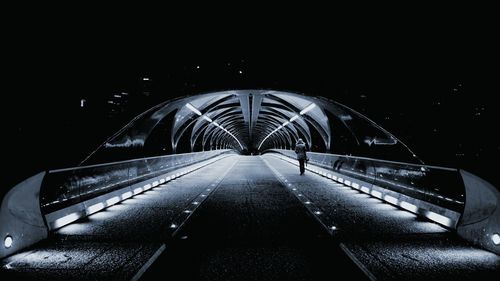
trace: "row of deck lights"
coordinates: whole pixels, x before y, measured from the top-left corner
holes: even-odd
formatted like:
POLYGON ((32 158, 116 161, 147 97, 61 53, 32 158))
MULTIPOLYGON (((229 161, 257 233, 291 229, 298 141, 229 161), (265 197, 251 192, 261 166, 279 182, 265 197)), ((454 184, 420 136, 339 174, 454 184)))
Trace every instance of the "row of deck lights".
MULTIPOLYGON (((54 230, 69 224, 83 217, 88 216, 124 201, 146 191, 164 184, 179 177, 197 170, 218 160, 219 159, 215 159, 196 166, 190 167, 179 172, 170 175, 163 178, 154 180, 149 182, 142 187, 138 187, 131 191, 124 192, 121 196, 116 196, 90 206, 82 212, 75 212, 55 220, 52 225, 54 230)), ((8 233, 4 238, 4 247, 8 249, 14 245, 15 240, 13 236, 8 233)))
MULTIPOLYGON (((413 213, 417 213, 419 208, 415 205, 405 201, 399 199, 390 195, 383 195, 382 192, 375 190, 370 190, 370 188, 364 186, 360 186, 359 184, 335 175, 321 171, 321 170, 313 168, 306 168, 309 170, 320 175, 328 178, 332 180, 343 184, 359 191, 367 194, 377 198, 388 203, 402 208, 408 211, 413 213)), ((431 211, 426 211, 424 215, 431 220, 446 226, 451 227, 451 220, 447 217, 441 215, 431 211)), ((496 233, 492 233, 491 238, 492 242, 497 246, 500 245, 500 234, 496 233)), ((288 157, 280 157, 281 159, 289 162, 296 165, 295 161, 290 160, 288 157)))

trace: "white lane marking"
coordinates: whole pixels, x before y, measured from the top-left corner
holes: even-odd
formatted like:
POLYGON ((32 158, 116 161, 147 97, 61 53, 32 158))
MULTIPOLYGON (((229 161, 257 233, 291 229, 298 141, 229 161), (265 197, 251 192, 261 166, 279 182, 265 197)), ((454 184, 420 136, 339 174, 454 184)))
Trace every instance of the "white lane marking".
POLYGON ((342 250, 358 267, 370 280, 374 281, 378 280, 377 279, 355 256, 343 243, 340 243, 339 245, 342 250))
POLYGON ((166 248, 166 244, 162 244, 153 255, 140 269, 131 279, 131 281, 135 281, 139 280, 142 276, 147 270, 162 253, 166 248))
MULTIPOLYGON (((163 244, 160 247, 153 255, 141 268, 132 278, 131 281, 135 281, 139 280, 142 276, 156 260, 162 253, 165 249, 167 245, 163 244)), ((170 227, 176 229, 172 234, 172 236, 174 236, 184 224, 194 211, 194 210, 189 212, 189 216, 183 221, 181 225, 177 225, 173 223, 172 223, 170 227)), ((226 171, 221 178, 224 178, 229 172, 236 164, 239 160, 235 160, 237 161, 234 161, 230 168, 226 171)))
POLYGON ((174 223, 177 223, 175 229, 171 235, 172 237, 176 236, 181 229, 192 215, 206 199, 218 189, 222 181, 236 165, 240 160, 239 158, 233 162, 227 170, 214 181, 217 184, 211 184, 211 186, 215 186, 211 189, 205 189, 210 193, 206 194, 202 194, 206 191, 194 198, 192 202, 186 206, 193 205, 196 207, 190 209, 191 212, 187 213, 184 211, 177 215, 173 220, 174 223))

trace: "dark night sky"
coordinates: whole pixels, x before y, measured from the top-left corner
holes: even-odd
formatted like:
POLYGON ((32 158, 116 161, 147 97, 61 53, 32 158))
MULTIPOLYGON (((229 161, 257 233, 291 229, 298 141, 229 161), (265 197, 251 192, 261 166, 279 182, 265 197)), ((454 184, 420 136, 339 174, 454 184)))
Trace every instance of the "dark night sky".
POLYGON ((295 91, 314 96, 327 96, 360 111, 402 140, 428 164, 463 167, 498 183, 492 163, 500 156, 500 142, 496 135, 499 113, 494 98, 498 90, 498 71, 490 51, 492 46, 479 35, 467 38, 459 31, 450 32, 445 28, 431 34, 402 32, 398 31, 383 35, 375 30, 368 35, 364 33, 353 33, 346 37, 318 32, 322 40, 304 37, 276 38, 254 36, 244 39, 192 37, 182 44, 162 33, 151 32, 140 36, 135 34, 117 39, 111 32, 95 36, 71 36, 67 37, 47 36, 42 33, 10 46, 2 74, 4 135, 4 161, 11 163, 9 176, 3 178, 2 183, 11 184, 38 171, 75 165, 132 117, 153 105, 173 97, 209 91, 229 89, 258 88, 295 91), (128 111, 110 115, 110 107, 105 103, 116 93, 140 94, 145 91, 151 94, 140 102, 126 107, 128 111), (160 45, 150 38, 167 37, 160 45), (152 81, 145 84, 141 77, 150 77, 152 81), (81 99, 85 99, 85 107, 80 107, 81 99))

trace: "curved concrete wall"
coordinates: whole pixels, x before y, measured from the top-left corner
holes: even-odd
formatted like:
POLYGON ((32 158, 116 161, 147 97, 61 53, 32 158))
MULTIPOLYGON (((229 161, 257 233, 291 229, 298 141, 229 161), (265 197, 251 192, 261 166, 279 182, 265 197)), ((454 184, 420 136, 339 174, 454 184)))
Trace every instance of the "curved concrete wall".
POLYGON ((500 242, 494 243, 493 239, 500 239, 500 194, 494 186, 482 179, 462 169, 460 173, 464 182, 466 193, 466 202, 464 212, 457 228, 458 234, 465 239, 473 243, 500 255, 500 242), (493 238, 495 234, 497 238, 493 238))
POLYGON ((41 185, 46 173, 42 172, 20 183, 10 190, 3 199, 0 211, 0 233, 2 242, 0 248, 0 257, 4 257, 16 252, 37 242, 44 239, 48 236, 48 231, 41 212, 39 200, 39 196, 41 185), (5 244, 5 240, 8 236, 12 239, 9 247, 5 244))

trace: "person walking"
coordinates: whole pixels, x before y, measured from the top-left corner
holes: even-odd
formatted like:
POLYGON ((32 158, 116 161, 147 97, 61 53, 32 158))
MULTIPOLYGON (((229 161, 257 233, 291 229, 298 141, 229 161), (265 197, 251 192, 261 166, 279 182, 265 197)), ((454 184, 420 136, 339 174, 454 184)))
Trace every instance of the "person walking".
POLYGON ((297 154, 297 158, 299 162, 300 171, 300 175, 303 175, 305 171, 305 167, 304 165, 307 160, 306 148, 305 144, 301 138, 300 137, 297 141, 295 148, 295 153, 297 154))

